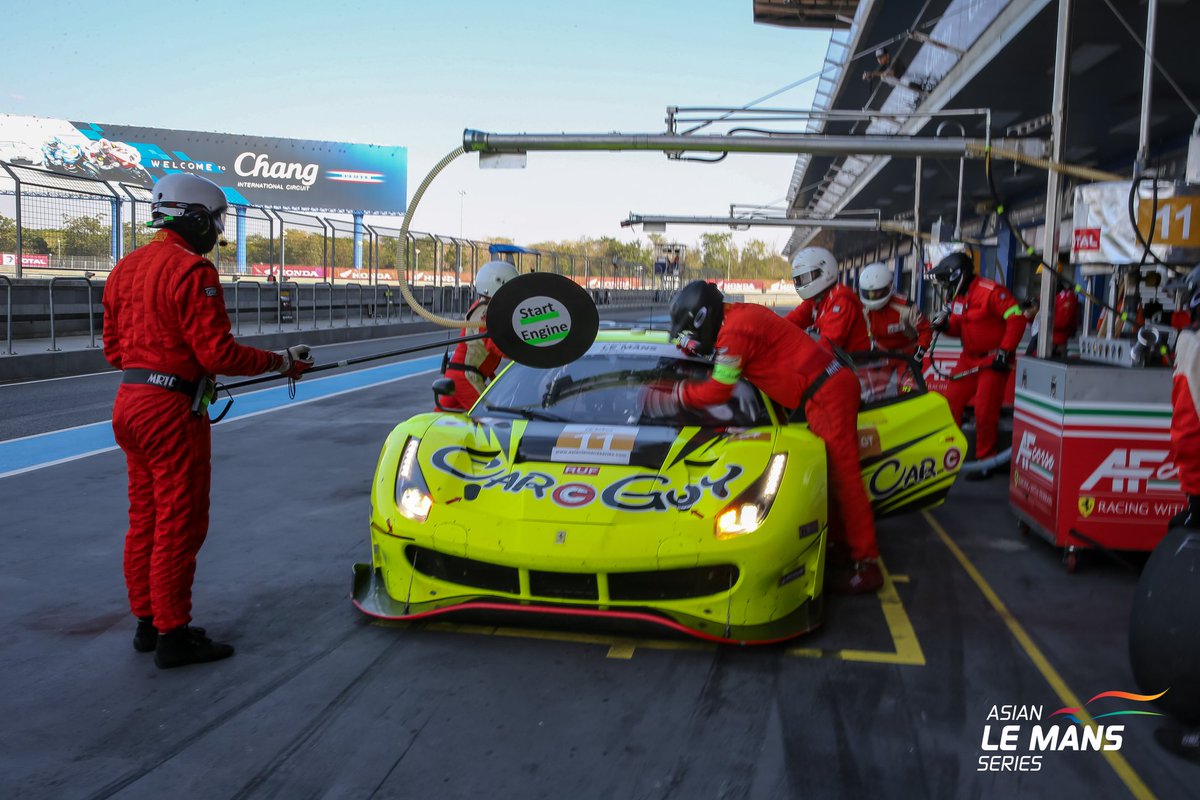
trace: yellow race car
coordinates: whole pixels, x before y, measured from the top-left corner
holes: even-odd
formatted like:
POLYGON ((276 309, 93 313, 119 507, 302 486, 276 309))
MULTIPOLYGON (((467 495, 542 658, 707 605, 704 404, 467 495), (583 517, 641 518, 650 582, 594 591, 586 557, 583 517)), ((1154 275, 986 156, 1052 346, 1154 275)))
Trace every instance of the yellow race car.
MULTIPOLYGON (((686 356, 669 342, 665 331, 603 330, 585 356, 563 367, 543 369, 511 363, 486 390, 469 414, 432 412, 414 416, 394 429, 382 448, 371 491, 371 563, 355 565, 353 600, 362 611, 375 617, 412 620, 459 610, 595 616, 660 624, 705 640, 756 644, 785 640, 821 624, 827 526, 827 483, 824 443, 744 380, 729 403, 667 419, 648 419, 641 408, 647 385, 708 376, 712 362, 686 356)), ((937 505, 952 487, 967 446, 942 396, 926 392, 919 373, 902 357, 872 356, 856 365, 865 398, 859 421, 863 478, 878 516, 937 505)))

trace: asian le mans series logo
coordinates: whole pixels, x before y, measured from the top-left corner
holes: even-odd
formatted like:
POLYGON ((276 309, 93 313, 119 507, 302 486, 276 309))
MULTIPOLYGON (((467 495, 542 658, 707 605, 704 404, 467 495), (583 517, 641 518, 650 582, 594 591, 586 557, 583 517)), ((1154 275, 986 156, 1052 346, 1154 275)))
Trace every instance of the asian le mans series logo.
POLYGON ((1135 716, 1161 717, 1165 715, 1144 708, 1116 708, 1113 699, 1147 704, 1166 694, 1166 690, 1154 695, 1143 695, 1120 691, 1106 691, 1093 696, 1082 708, 1064 707, 1047 714, 1043 705, 993 705, 988 712, 983 728, 976 770, 980 772, 1037 772, 1042 770, 1044 753, 1055 752, 1117 751, 1121 749, 1126 733, 1125 721, 1117 722, 1112 718, 1135 716))

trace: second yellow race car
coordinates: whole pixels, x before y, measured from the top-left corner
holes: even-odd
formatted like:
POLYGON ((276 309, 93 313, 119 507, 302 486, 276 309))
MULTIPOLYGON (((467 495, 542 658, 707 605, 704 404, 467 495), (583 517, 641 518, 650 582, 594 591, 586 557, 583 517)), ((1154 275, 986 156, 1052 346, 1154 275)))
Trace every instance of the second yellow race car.
MULTIPOLYGON (((371 488, 371 563, 355 564, 354 601, 368 615, 392 619, 417 619, 461 610, 596 616, 653 623, 717 642, 768 643, 793 637, 820 625, 828 513, 825 444, 745 381, 728 404, 663 420, 644 417, 641 406, 647 384, 707 377, 712 363, 686 356, 669 342, 665 331, 603 330, 585 356, 563 367, 544 370, 513 363, 491 384, 469 414, 434 412, 416 415, 395 428, 384 444, 371 488)), ((926 392, 919 376, 903 358, 878 356, 857 364, 865 401, 858 419, 864 482, 878 516, 937 505, 953 484, 967 446, 942 396, 926 392)))

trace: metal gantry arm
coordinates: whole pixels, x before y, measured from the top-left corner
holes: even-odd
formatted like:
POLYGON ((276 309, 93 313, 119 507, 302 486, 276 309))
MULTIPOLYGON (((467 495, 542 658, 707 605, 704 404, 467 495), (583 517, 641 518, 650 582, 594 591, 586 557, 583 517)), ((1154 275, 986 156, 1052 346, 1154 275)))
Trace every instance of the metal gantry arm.
POLYGON ((714 226, 727 226, 732 228, 765 226, 774 227, 818 227, 833 230, 892 232, 912 235, 912 227, 900 221, 888 221, 877 218, 840 218, 761 216, 692 216, 644 215, 631 213, 627 219, 621 222, 622 227, 637 225, 664 225, 668 224, 714 226))
POLYGON ((987 146, 984 140, 959 138, 801 134, 757 135, 683 135, 666 133, 546 134, 539 133, 503 134, 468 129, 464 131, 463 146, 467 152, 498 153, 519 153, 533 151, 659 151, 668 153, 683 152, 733 152, 794 154, 807 153, 830 156, 856 155, 923 156, 951 158, 970 157, 973 152, 972 146, 979 148, 987 146))

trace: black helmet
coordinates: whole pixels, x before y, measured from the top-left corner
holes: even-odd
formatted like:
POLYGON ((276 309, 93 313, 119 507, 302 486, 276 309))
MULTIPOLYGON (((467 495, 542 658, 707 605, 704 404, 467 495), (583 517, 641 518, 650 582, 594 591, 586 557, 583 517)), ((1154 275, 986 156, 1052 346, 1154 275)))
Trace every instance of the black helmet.
POLYGON ((969 254, 962 252, 955 252, 943 258, 929 273, 930 277, 947 288, 950 297, 957 296, 965 293, 974 275, 974 264, 969 254))
POLYGON ((685 285, 672 300, 670 308, 670 335, 673 342, 682 334, 694 340, 697 344, 695 352, 701 355, 709 355, 714 351, 717 335, 723 321, 723 295, 715 284, 697 279, 685 285))

